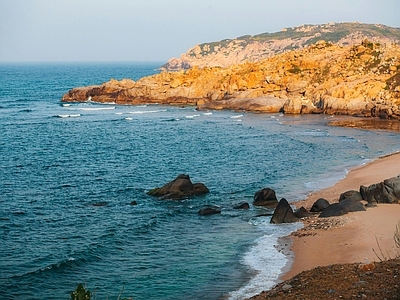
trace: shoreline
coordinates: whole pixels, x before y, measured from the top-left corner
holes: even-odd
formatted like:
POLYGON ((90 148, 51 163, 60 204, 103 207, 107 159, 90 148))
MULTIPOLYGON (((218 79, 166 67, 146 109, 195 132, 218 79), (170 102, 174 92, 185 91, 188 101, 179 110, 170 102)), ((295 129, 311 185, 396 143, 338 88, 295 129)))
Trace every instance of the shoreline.
MULTIPOLYGON (((393 236, 397 224, 400 220, 400 204, 378 204, 377 208, 369 208, 364 212, 353 212, 340 217, 322 218, 315 217, 302 221, 305 227, 279 240, 279 247, 286 249, 285 254, 288 261, 276 283, 287 280, 302 272, 316 267, 347 263, 367 263, 380 260, 378 256, 392 257, 400 250, 395 248, 393 236), (328 223, 333 221, 334 225, 315 226, 318 222, 328 223)), ((336 182, 333 186, 316 191, 308 195, 306 199, 292 203, 298 208, 303 206, 308 210, 318 198, 325 198, 331 203, 337 202, 341 193, 350 190, 358 190, 361 185, 367 186, 371 184, 378 183, 386 179, 400 175, 400 150, 377 158, 360 166, 352 167, 344 178, 336 182)))

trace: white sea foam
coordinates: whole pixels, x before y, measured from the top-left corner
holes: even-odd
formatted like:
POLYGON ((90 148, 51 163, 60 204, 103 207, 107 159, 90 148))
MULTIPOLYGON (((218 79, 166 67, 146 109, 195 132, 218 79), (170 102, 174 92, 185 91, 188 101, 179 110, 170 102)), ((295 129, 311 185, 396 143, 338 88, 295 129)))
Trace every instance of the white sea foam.
POLYGON ((108 110, 112 110, 116 108, 113 106, 111 107, 83 107, 77 108, 78 110, 87 111, 93 111, 108 110))
POLYGON ((203 113, 203 115, 212 115, 214 113, 210 112, 205 112, 207 113, 203 113))
POLYGON ((164 109, 162 110, 157 110, 141 111, 136 111, 128 112, 131 114, 142 114, 153 113, 166 112, 167 110, 168 109, 164 109))
POLYGON ((120 112, 117 112, 114 114, 118 115, 122 115, 124 113, 120 112))
POLYGON ((134 119, 130 117, 126 117, 125 120, 132 120, 134 119))
POLYGON ((258 218, 249 222, 257 226, 264 228, 266 232, 274 232, 271 234, 267 234, 257 239, 255 243, 243 257, 243 262, 250 270, 255 272, 256 274, 247 284, 238 290, 230 293, 228 298, 231 300, 245 299, 260 293, 264 290, 272 288, 277 282, 277 280, 281 274, 282 270, 288 262, 288 258, 276 249, 280 237, 287 235, 301 227, 301 223, 285 224, 275 225, 269 223, 270 218, 258 218))
POLYGON ((234 119, 243 117, 243 114, 239 115, 231 116, 230 118, 234 119))
POLYGON ((191 119, 197 117, 201 116, 198 114, 194 115, 188 115, 184 117, 187 118, 191 119))
POLYGON ((65 103, 61 105, 64 107, 70 107, 72 105, 70 104, 65 104, 65 103))
POLYGON ((76 117, 80 117, 82 115, 78 114, 61 114, 57 115, 57 117, 62 118, 76 117))

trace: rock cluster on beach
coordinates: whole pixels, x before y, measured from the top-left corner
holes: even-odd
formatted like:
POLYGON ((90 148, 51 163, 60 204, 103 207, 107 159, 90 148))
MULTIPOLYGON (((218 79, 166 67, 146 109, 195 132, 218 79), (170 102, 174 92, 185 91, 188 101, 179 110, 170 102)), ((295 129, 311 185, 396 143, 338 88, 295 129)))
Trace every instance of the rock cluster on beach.
POLYGON ((286 52, 258 62, 233 65, 227 68, 215 67, 195 68, 179 72, 164 72, 135 81, 128 79, 110 81, 98 86, 91 86, 72 89, 63 96, 62 102, 83 102, 89 100, 102 103, 131 104, 151 104, 194 105, 199 109, 228 109, 258 112, 281 112, 292 114, 322 113, 400 119, 400 46, 396 44, 376 44, 366 41, 354 46, 343 46, 333 45, 324 41, 320 41, 304 49, 286 52))

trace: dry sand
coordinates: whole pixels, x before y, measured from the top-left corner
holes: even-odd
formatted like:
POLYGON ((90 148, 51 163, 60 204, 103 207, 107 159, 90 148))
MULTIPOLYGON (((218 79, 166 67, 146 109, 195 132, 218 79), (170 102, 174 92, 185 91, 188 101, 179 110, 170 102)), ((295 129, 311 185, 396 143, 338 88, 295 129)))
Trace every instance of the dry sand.
MULTIPOLYGON (((397 225, 400 220, 400 204, 379 204, 378 207, 369 208, 364 212, 350 213, 341 217, 345 224, 341 226, 327 230, 318 229, 310 231, 308 235, 293 236, 291 249, 294 256, 294 260, 291 265, 289 271, 282 276, 281 280, 286 280, 303 271, 319 266, 324 266, 341 263, 367 263, 373 261, 380 261, 378 256, 393 257, 399 254, 400 249, 396 248, 393 237, 397 225)), ((400 152, 378 159, 360 167, 351 170, 343 180, 331 187, 311 194, 306 200, 295 203, 296 207, 304 206, 308 210, 316 200, 321 197, 328 200, 332 203, 337 201, 341 193, 350 190, 359 190, 360 185, 368 185, 377 183, 400 174, 400 152)))

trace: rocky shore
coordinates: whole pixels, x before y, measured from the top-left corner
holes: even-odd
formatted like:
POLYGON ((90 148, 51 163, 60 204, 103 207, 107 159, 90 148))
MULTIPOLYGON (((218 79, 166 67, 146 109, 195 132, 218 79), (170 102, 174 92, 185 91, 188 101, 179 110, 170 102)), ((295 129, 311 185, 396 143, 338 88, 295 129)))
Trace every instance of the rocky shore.
MULTIPOLYGON (((311 217, 303 219, 304 227, 290 236, 290 241, 284 239, 279 249, 293 260, 281 278, 282 282, 273 288, 251 298, 255 300, 266 299, 371 299, 400 299, 400 250, 394 241, 394 236, 400 225, 400 204, 379 204, 375 207, 368 208, 367 211, 355 212, 340 217, 322 218, 311 217)), ((363 184, 371 185, 389 176, 397 176, 400 172, 400 152, 392 155, 380 158, 368 164, 350 171, 346 178, 329 188, 311 194, 306 200, 295 203, 296 207, 302 206, 310 208, 315 201, 321 197, 332 200, 338 200, 343 191, 354 189, 363 184)))
POLYGON ((200 109, 225 109, 266 113, 282 112, 288 114, 302 114, 315 113, 338 114, 367 117, 378 117, 384 119, 400 119, 400 46, 396 44, 385 44, 373 43, 365 40, 360 44, 353 46, 340 46, 321 41, 304 49, 286 52, 258 62, 235 65, 225 68, 217 67, 193 68, 186 71, 174 72, 164 72, 135 81, 128 79, 118 81, 113 79, 101 85, 75 88, 66 93, 61 99, 65 102, 78 102, 91 101, 103 103, 130 104, 159 104, 185 106, 192 105, 200 109))

